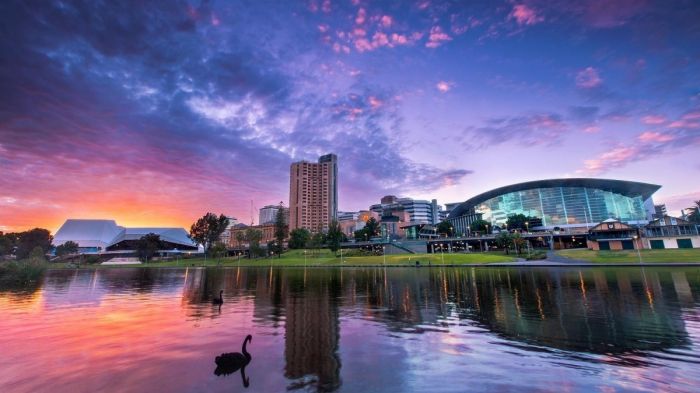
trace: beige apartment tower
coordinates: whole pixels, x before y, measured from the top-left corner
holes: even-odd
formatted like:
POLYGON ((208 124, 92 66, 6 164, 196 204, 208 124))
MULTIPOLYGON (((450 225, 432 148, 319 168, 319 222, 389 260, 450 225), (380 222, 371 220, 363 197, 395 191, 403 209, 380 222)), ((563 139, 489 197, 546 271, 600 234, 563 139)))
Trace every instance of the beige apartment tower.
POLYGON ((320 157, 317 164, 304 161, 292 163, 290 169, 290 180, 289 225, 290 230, 304 227, 312 232, 326 231, 331 221, 337 219, 338 196, 337 183, 337 156, 333 154, 328 154, 320 157))

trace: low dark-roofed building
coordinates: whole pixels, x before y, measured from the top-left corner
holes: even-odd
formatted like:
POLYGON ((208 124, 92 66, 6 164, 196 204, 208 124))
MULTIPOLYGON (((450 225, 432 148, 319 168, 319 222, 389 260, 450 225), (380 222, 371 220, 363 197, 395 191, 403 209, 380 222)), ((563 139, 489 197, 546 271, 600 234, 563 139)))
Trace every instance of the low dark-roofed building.
POLYGON ((639 237, 639 228, 630 225, 614 219, 608 219, 596 225, 589 230, 588 239, 588 248, 594 250, 629 250, 643 248, 641 240, 639 237))
POLYGON ((645 242, 648 247, 652 249, 679 248, 700 248, 700 238, 696 224, 680 218, 672 217, 666 215, 651 222, 644 228, 645 242))

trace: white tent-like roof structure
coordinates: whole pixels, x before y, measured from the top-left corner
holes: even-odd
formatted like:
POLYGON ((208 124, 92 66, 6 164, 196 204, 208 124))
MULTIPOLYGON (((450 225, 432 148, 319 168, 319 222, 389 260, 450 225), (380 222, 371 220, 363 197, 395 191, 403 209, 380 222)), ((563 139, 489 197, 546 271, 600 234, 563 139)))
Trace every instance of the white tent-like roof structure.
POLYGON ((56 246, 62 245, 68 241, 72 241, 78 244, 80 248, 100 248, 104 250, 113 243, 116 238, 125 232, 125 228, 118 226, 114 220, 84 219, 68 219, 55 234, 53 244, 56 246))
POLYGON ((182 228, 160 228, 157 227, 153 228, 126 228, 124 233, 112 242, 115 244, 125 240, 137 240, 145 235, 152 233, 159 235, 161 240, 176 244, 180 244, 185 246, 196 247, 196 246, 189 237, 187 232, 182 228))
POLYGON ((68 219, 55 234, 53 243, 55 247, 63 244, 68 241, 72 241, 78 244, 80 248, 93 248, 104 251, 109 247, 123 241, 133 240, 137 240, 147 234, 152 233, 159 235, 162 241, 184 246, 187 247, 198 247, 188 236, 188 233, 182 228, 163 227, 145 228, 127 228, 118 226, 114 220, 86 219, 68 219))

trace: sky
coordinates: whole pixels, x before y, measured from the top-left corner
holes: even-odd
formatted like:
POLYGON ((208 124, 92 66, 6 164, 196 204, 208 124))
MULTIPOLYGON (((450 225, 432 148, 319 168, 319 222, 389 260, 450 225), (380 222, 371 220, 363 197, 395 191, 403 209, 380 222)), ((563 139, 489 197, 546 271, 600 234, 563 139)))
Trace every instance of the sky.
POLYGON ((55 232, 66 218, 110 218, 125 226, 188 226, 205 212, 224 213, 249 224, 252 209, 288 201, 290 163, 301 160, 315 161, 321 154, 336 153, 339 160, 339 208, 345 211, 365 209, 387 194, 456 203, 499 186, 544 178, 589 177, 643 181, 663 186, 653 197, 676 215, 700 196, 700 2, 627 0, 417 1, 310 0, 306 1, 9 1, 0 3, 0 232, 43 227, 55 232))

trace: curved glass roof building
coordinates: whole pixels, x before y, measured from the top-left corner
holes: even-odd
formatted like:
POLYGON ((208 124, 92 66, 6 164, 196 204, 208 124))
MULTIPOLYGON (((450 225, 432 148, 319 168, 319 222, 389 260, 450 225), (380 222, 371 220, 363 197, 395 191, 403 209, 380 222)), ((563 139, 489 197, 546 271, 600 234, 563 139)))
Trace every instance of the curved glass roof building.
POLYGON ((466 226, 479 215, 493 225, 501 226, 506 223, 508 216, 515 214, 520 214, 541 219, 541 229, 589 226, 610 218, 614 218, 628 223, 646 222, 649 215, 648 211, 653 208, 652 194, 661 187, 653 184, 628 181, 585 178, 570 178, 533 181, 501 187, 473 197, 454 208, 448 216, 448 220, 454 223, 458 232, 466 233, 466 226))

